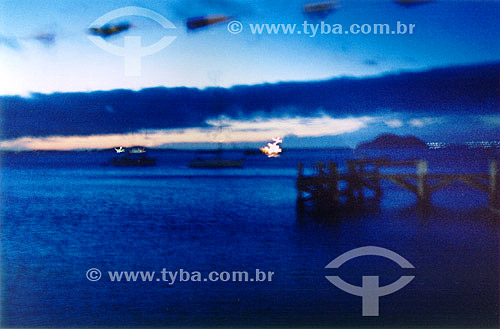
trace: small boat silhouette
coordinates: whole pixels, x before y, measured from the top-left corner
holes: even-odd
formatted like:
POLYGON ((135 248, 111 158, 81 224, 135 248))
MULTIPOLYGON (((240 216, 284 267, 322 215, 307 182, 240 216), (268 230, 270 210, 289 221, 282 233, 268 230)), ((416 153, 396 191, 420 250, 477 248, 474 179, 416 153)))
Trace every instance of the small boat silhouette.
MULTIPOLYGON (((109 163, 115 166, 122 167, 147 166, 152 166, 156 165, 156 159, 145 156, 146 150, 142 147, 136 147, 129 150, 129 152, 123 155, 112 158, 109 163)), ((126 151, 121 147, 119 148, 115 148, 116 153, 123 153, 126 151)))
POLYGON ((152 158, 144 157, 131 157, 127 155, 126 155, 122 157, 116 157, 112 159, 110 161, 112 165, 120 167, 127 167, 148 166, 152 166, 156 165, 156 159, 152 158))
POLYGON ((213 169, 234 168, 242 168, 243 166, 243 161, 241 160, 232 160, 220 158, 214 158, 212 159, 194 159, 196 160, 190 162, 189 165, 190 168, 204 168, 213 169))
POLYGON ((134 154, 135 154, 145 153, 147 151, 142 147, 137 147, 139 148, 134 148, 129 151, 129 153, 134 154))

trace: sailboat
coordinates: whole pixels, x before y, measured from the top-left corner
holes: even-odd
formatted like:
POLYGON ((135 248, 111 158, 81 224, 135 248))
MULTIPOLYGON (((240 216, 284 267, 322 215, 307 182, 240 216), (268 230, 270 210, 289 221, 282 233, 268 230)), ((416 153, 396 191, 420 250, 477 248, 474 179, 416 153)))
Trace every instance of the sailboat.
MULTIPOLYGON (((228 159, 223 157, 222 141, 218 143, 218 148, 215 153, 215 156, 207 158, 197 157, 189 163, 189 168, 203 168, 212 169, 235 168, 243 168, 243 159, 228 159)), ((222 130, 222 126, 220 122, 218 125, 219 134, 222 130)))

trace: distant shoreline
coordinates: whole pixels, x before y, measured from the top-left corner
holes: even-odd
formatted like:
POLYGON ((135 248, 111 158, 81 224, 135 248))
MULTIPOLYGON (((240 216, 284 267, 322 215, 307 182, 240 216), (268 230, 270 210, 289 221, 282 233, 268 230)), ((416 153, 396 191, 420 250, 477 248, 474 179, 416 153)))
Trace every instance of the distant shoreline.
MULTIPOLYGON (((411 150, 411 147, 399 147, 395 146, 393 147, 385 146, 383 147, 376 147, 363 149, 346 147, 306 147, 302 148, 298 147, 290 148, 286 148, 286 151, 349 151, 356 152, 354 151, 362 152, 369 151, 392 150, 411 150)), ((117 153, 112 149, 107 148, 105 149, 92 149, 52 150, 0 150, 0 154, 11 153, 83 153, 87 152, 106 153, 117 153)), ((178 148, 156 148, 147 148, 147 150, 157 152, 179 152, 202 153, 211 153, 219 151, 217 148, 200 148, 196 149, 178 148)), ((432 151, 449 149, 452 150, 465 150, 482 149, 486 150, 491 149, 500 149, 500 143, 498 146, 472 147, 466 143, 461 144, 449 144, 444 147, 438 149, 430 148, 424 149, 420 148, 420 150, 427 150, 432 151)), ((225 148, 220 151, 225 152, 233 152, 258 151, 258 148, 225 148)))
MULTIPOLYGON (((84 150, 80 149, 66 150, 0 150, 0 154, 3 153, 52 153, 59 152, 63 153, 78 152, 94 152, 103 153, 107 152, 112 153, 117 153, 112 149, 105 148, 107 149, 92 149, 84 150)), ((209 153, 218 152, 219 150, 216 148, 202 148, 196 149, 174 148, 146 148, 147 150, 157 152, 194 152, 209 153)), ((310 147, 304 148, 287 148, 286 151, 301 151, 305 150, 318 151, 355 151, 355 148, 343 147, 334 147, 330 148, 326 147, 320 147, 316 148, 310 147)), ((241 152, 258 150, 257 146, 256 148, 225 148, 220 151, 225 152, 241 152)))

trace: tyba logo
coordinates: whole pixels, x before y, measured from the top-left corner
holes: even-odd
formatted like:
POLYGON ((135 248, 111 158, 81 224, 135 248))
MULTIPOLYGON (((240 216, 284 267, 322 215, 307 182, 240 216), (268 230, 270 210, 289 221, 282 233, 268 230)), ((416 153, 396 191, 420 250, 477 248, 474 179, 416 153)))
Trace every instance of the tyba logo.
MULTIPOLYGON (((159 52, 172 43, 177 38, 174 36, 163 36, 160 40, 153 44, 142 48, 140 36, 124 36, 124 46, 120 47, 104 40, 101 36, 89 35, 88 38, 98 47, 114 55, 124 57, 124 74, 127 76, 139 76, 141 73, 141 59, 146 56, 154 54, 159 52)), ((132 7, 125 7, 114 10, 100 17, 90 24, 89 28, 101 27, 112 20, 128 16, 139 16, 148 18, 156 22, 166 29, 175 29, 174 24, 161 15, 151 10, 145 8, 130 6, 132 7)))
MULTIPOLYGON (((325 276, 329 281, 338 288, 350 294, 362 297, 362 316, 379 316, 379 298, 393 293, 403 288, 413 280, 415 276, 403 276, 394 282, 388 285, 379 287, 379 276, 362 276, 362 286, 355 286, 346 282, 337 276, 325 276)), ((387 258, 395 262, 402 268, 414 268, 413 265, 400 255, 390 250, 384 248, 372 246, 368 246, 351 250, 339 256, 327 265, 325 268, 338 268, 346 262, 352 259, 363 256, 379 256, 387 258)))

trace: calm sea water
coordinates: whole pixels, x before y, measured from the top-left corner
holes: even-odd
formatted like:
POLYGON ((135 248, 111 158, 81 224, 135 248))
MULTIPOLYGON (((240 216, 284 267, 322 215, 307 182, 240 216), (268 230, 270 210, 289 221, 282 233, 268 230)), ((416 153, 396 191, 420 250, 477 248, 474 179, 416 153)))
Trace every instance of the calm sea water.
MULTIPOLYGON (((6 327, 244 327, 430 327, 498 327, 499 273, 499 222, 486 210, 487 196, 458 184, 433 195, 434 208, 422 214, 416 209, 414 195, 388 183, 384 185, 384 197, 379 209, 332 219, 297 214, 295 180, 298 161, 310 166, 315 162, 333 160, 341 162, 356 155, 351 151, 288 151, 280 158, 268 159, 259 155, 246 157, 244 169, 191 169, 186 166, 196 155, 192 152, 171 151, 165 152, 151 151, 150 155, 158 159, 158 166, 149 168, 118 168, 100 165, 113 157, 111 153, 95 152, 11 153, 2 155, 1 182, 1 261, 2 325, 6 327), (163 269, 208 272, 215 271, 275 271, 273 282, 177 282, 172 285, 165 282, 110 282, 107 271, 159 271, 163 269), (338 275, 352 284, 361 285, 362 275, 379 275, 381 285, 389 284, 403 275, 414 275, 415 279, 402 290, 380 299, 380 316, 361 317, 361 298, 341 291, 325 279, 325 275, 338 275), (337 256, 351 249, 371 245, 387 248, 400 254, 413 264, 415 269, 402 269, 392 261, 379 257, 364 257, 352 260, 337 270, 325 269, 326 265, 337 256), (87 280, 86 273, 89 268, 99 268, 104 276, 97 282, 87 280)), ((488 172, 488 159, 499 155, 481 151, 444 151, 419 153, 391 152, 394 158, 428 158, 430 172, 488 172)), ((226 152, 226 157, 239 158, 240 152, 226 152)))

